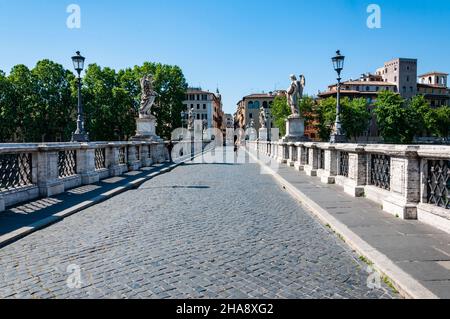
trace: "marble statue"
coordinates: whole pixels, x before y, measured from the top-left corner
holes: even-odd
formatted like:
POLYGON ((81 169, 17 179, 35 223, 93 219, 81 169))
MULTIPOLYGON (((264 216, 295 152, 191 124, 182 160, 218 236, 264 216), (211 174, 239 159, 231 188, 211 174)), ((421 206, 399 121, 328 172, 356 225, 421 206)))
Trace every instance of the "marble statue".
POLYGON ((141 90, 142 92, 140 105, 139 112, 139 117, 142 118, 147 118, 151 116, 151 109, 155 101, 157 94, 154 90, 153 87, 153 76, 151 75, 146 75, 140 80, 141 90))
POLYGON ((194 117, 193 110, 195 109, 191 108, 190 109, 188 113, 188 130, 193 130, 194 128, 194 117))
POLYGON ((260 109, 259 118, 260 124, 260 128, 266 128, 266 111, 264 107, 261 107, 260 109))
POLYGON ((303 96, 303 92, 306 82, 304 75, 300 75, 300 79, 298 81, 295 75, 291 75, 290 77, 291 81, 291 85, 290 86, 287 90, 287 98, 288 104, 291 109, 291 117, 299 117, 300 115, 299 106, 298 104, 300 100, 303 96))

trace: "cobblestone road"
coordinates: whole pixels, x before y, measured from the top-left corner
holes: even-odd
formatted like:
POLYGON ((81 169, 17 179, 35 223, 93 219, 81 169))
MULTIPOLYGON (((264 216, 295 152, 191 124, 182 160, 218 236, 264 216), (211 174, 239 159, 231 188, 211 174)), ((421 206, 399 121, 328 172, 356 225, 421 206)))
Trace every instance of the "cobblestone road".
POLYGON ((337 238, 302 209, 300 205, 279 187, 270 176, 261 175, 257 164, 187 164, 147 182, 139 189, 125 193, 70 217, 59 223, 31 235, 0 250, 0 297, 17 298, 390 298, 393 294, 386 288, 372 290, 367 287, 367 267, 337 238), (80 266, 81 288, 69 288, 77 283, 77 266, 80 266))

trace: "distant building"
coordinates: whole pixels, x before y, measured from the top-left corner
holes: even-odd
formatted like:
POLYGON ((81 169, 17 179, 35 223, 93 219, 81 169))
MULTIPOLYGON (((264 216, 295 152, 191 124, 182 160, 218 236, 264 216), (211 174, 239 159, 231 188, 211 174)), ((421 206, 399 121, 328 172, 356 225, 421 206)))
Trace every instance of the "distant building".
MULTIPOLYGON (((341 97, 362 98, 366 99, 369 105, 369 109, 373 111, 378 94, 383 91, 392 91, 399 94, 405 99, 409 99, 417 95, 423 95, 430 104, 431 107, 436 107, 450 105, 450 91, 447 87, 447 83, 448 74, 440 72, 430 72, 417 76, 417 59, 398 58, 385 63, 383 67, 376 70, 375 74, 368 73, 364 74, 357 80, 344 81, 341 85, 341 97)), ((318 99, 334 96, 335 97, 337 93, 337 84, 328 85, 328 90, 324 92, 319 92, 318 99)), ((378 137, 378 129, 374 116, 366 133, 366 137, 378 137)))
POLYGON ((441 106, 450 105, 449 101, 450 99, 450 91, 447 87, 447 83, 448 74, 440 72, 430 72, 420 75, 419 74, 418 94, 424 95, 425 98, 430 101, 431 107, 437 107, 441 106))
POLYGON ((222 98, 219 92, 214 93, 207 91, 205 91, 200 88, 188 88, 185 99, 183 102, 186 111, 192 108, 194 116, 194 120, 205 120, 208 128, 215 128, 222 129, 223 116, 222 103, 222 98))
MULTIPOLYGON (((379 92, 388 90, 400 94, 404 99, 409 99, 419 94, 423 95, 430 103, 431 107, 436 107, 446 105, 450 105, 450 95, 447 86, 447 80, 448 74, 440 72, 432 72, 417 76, 417 59, 412 59, 399 58, 385 63, 384 67, 377 69, 375 74, 368 73, 362 75, 357 81, 351 80, 343 82, 341 86, 341 96, 352 98, 365 98, 370 105, 375 102, 379 92)), ((329 86, 327 91, 318 93, 318 98, 325 98, 336 95, 337 83, 329 86)))
MULTIPOLYGON (((253 120, 254 124, 254 128, 257 130, 262 127, 259 121, 260 108, 263 107, 268 110, 270 116, 271 107, 276 96, 284 93, 281 91, 275 91, 277 92, 261 93, 257 93, 248 95, 243 97, 237 104, 237 111, 235 114, 235 124, 236 128, 241 128, 245 130, 249 127, 251 121, 253 120)), ((273 127, 273 123, 270 123, 271 127, 273 127)))
POLYGON ((417 59, 398 58, 391 61, 385 63, 383 67, 378 69, 376 72, 377 75, 381 76, 384 82, 395 84, 395 92, 398 92, 402 97, 407 99, 411 98, 417 94, 417 59))

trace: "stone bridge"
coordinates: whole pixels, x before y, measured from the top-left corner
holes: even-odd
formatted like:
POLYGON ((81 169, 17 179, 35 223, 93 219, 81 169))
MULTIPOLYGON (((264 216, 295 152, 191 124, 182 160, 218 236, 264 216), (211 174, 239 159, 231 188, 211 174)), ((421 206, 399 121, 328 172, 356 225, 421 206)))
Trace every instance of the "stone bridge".
POLYGON ((448 179, 449 149, 420 146, 352 145, 334 145, 318 143, 296 143, 250 142, 234 153, 233 147, 220 147, 193 154, 190 143, 179 144, 174 153, 175 163, 169 163, 167 149, 163 143, 133 142, 109 143, 26 145, 0 145, 0 277, 0 298, 402 298, 425 298, 450 297, 450 236, 448 232, 448 179))

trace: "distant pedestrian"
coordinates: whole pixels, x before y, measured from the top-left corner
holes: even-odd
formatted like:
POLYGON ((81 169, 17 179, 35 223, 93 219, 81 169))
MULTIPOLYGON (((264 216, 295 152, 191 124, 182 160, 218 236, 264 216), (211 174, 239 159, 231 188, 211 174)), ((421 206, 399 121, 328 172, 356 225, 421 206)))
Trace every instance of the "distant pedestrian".
POLYGON ((173 162, 172 157, 172 151, 174 147, 174 145, 172 141, 173 140, 169 140, 168 145, 167 143, 167 148, 169 156, 169 162, 171 163, 173 162))

